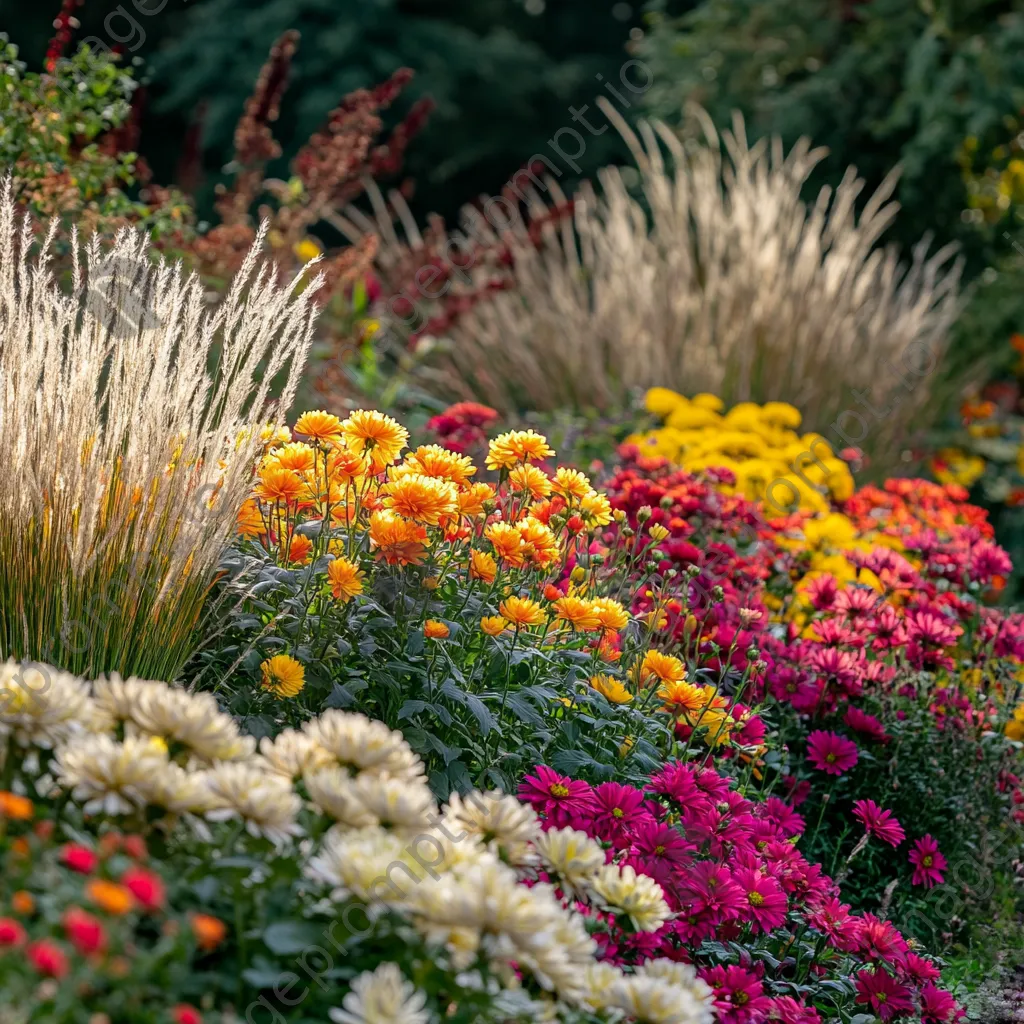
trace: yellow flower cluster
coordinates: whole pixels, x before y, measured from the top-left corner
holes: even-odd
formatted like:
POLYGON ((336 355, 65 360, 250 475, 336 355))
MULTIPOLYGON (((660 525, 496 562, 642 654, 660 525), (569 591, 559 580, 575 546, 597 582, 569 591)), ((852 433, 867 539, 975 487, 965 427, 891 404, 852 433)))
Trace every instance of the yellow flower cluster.
POLYGON ((774 509, 789 511, 797 508, 824 513, 829 511, 829 499, 844 500, 854 492, 854 481, 847 464, 836 456, 828 442, 816 433, 797 434, 802 421, 800 411, 783 402, 740 403, 725 412, 722 400, 711 394, 699 394, 689 399, 669 389, 658 387, 649 390, 644 400, 647 410, 665 421, 660 428, 628 437, 626 442, 637 445, 644 454, 663 456, 693 474, 718 466, 732 471, 737 479, 734 490, 751 500, 766 500, 774 509))

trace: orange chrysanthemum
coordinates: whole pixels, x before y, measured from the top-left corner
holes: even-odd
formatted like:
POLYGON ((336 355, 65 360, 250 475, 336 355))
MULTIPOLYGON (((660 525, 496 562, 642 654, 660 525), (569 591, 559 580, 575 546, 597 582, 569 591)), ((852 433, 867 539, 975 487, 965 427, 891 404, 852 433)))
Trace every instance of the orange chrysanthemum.
POLYGON ((214 950, 223 940, 228 932, 224 923, 219 919, 210 915, 199 913, 193 913, 190 922, 193 933, 200 948, 206 951, 214 950))
POLYGON ((494 499, 495 495, 493 487, 486 483, 473 483, 459 493, 458 498, 459 511, 462 516, 473 517, 483 515, 487 510, 485 506, 494 499))
POLYGON ((640 680, 645 685, 649 685, 656 679, 663 683, 672 683, 684 681, 686 674, 685 666, 678 658, 650 649, 645 655, 642 662, 640 672, 640 680))
POLYGON ((370 520, 369 535, 371 546, 381 558, 390 564, 421 564, 426 554, 426 529, 408 521, 389 510, 378 510, 371 515, 370 520))
POLYGON ((294 432, 320 442, 326 442, 336 438, 341 433, 342 423, 338 417, 323 410, 304 413, 297 421, 294 428, 294 432))
POLYGON ((542 568, 549 566, 559 560, 559 550, 557 538, 550 528, 532 516, 528 516, 517 524, 522 543, 520 551, 523 558, 542 568))
POLYGON ((407 442, 409 435, 408 431, 391 417, 374 410, 355 410, 341 425, 341 433, 345 447, 357 454, 369 457, 373 472, 380 472, 395 461, 407 442))
POLYGON ((101 878, 93 878, 86 884, 85 895, 93 903, 109 914, 120 916, 129 912, 134 905, 135 900, 130 890, 124 886, 101 878))
POLYGON ((686 680, 664 683, 658 690, 658 695, 664 702, 664 710, 675 712, 696 712, 704 708, 707 702, 707 698, 702 687, 696 686, 686 680))
POLYGON ((552 487, 551 481, 545 473, 535 466, 527 463, 516 467, 509 473, 509 485, 515 491, 528 493, 532 500, 544 499, 551 493, 552 487))
POLYGON ((481 629, 486 635, 493 636, 497 636, 508 628, 509 622, 501 616, 483 616, 480 621, 481 629))
POLYGON ((23 916, 33 913, 36 905, 34 897, 27 890, 19 890, 13 893, 11 900, 12 910, 16 913, 23 916))
POLYGON ((293 564, 304 564, 308 559, 313 546, 312 541, 304 535, 300 534, 294 534, 291 537, 287 546, 287 561, 293 564))
POLYGON ((618 602, 610 598, 604 597, 598 597, 591 602, 601 628, 608 631, 617 632, 625 627, 629 621, 629 615, 625 608, 618 602))
POLYGON ((500 603, 499 608, 501 615, 513 625, 519 628, 539 625, 545 622, 546 617, 543 608, 534 600, 527 598, 515 596, 510 596, 500 603))
POLYGON ((237 531, 240 536, 250 538, 257 537, 265 532, 266 527, 257 503, 252 499, 247 499, 240 508, 237 518, 237 531))
POLYGON ((416 451, 407 455, 397 470, 402 474, 406 472, 416 473, 449 481, 460 486, 467 484, 470 476, 474 475, 477 471, 470 458, 451 451, 435 444, 420 446, 416 451))
POLYGON ((578 470, 560 466, 556 471, 553 483, 553 491, 569 502, 574 498, 577 502, 593 491, 592 483, 587 476, 578 470))
POLYGON ((613 703, 620 704, 629 703, 632 699, 632 695, 621 681, 606 674, 598 674, 590 678, 590 687, 600 693, 607 699, 613 703))
POLYGON ((424 633, 425 637, 433 639, 445 639, 449 637, 450 633, 450 629, 445 623, 438 620, 426 620, 424 624, 424 633))
POLYGON ((271 463, 275 462, 283 468, 302 473, 312 471, 316 465, 316 450, 309 445, 301 442, 292 442, 275 449, 268 458, 271 463))
POLYGON ((585 632, 599 628, 598 616, 590 601, 572 596, 565 596, 554 602, 554 608, 557 620, 568 623, 574 630, 585 632))
POLYGON ((470 576, 489 584, 493 582, 497 573, 497 565, 494 558, 490 554, 473 549, 470 556, 470 576))
POLYGON ((523 541, 519 531, 515 526, 504 522, 496 522, 490 524, 485 528, 484 535, 493 545, 496 556, 502 561, 513 567, 520 567, 523 563, 523 541))
POLYGON ((300 476, 291 470, 270 463, 261 470, 256 489, 257 495, 262 499, 269 502, 280 501, 286 503, 296 503, 306 490, 306 485, 300 476))
POLYGON ((332 595, 338 600, 345 603, 363 592, 363 585, 364 573, 357 564, 344 557, 337 557, 328 564, 327 571, 328 580, 332 595))
POLYGON ((546 437, 530 429, 523 431, 511 431, 500 435, 490 442, 486 465, 489 470, 510 469, 521 462, 540 461, 556 454, 548 445, 546 437))
POLYGON ((304 675, 304 666, 294 658, 286 654, 280 654, 262 662, 260 666, 262 674, 262 686, 280 697, 294 697, 303 689, 305 680, 304 675))
POLYGON ((7 791, 0 791, 0 817, 23 821, 31 819, 33 814, 33 804, 31 800, 23 796, 7 791))
POLYGON ((382 489, 384 505, 405 518, 430 525, 438 525, 441 519, 456 514, 458 510, 457 491, 455 485, 448 481, 413 472, 390 480, 382 489))

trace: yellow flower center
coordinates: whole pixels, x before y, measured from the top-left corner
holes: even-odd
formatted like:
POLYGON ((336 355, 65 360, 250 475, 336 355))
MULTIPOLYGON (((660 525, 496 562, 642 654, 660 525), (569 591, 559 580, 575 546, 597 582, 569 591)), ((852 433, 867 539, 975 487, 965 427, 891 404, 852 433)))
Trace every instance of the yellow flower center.
POLYGON ((559 783, 555 783, 548 788, 551 795, 557 798, 563 798, 569 796, 569 788, 563 784, 559 783))
POLYGON ((923 857, 922 862, 923 866, 927 867, 931 867, 933 863, 933 858, 930 854, 923 857))
POLYGON ((624 817, 624 812, 621 808, 617 807, 612 810, 612 816, 618 818, 624 817))
POLYGON ((835 753, 830 753, 825 757, 825 761, 830 764, 834 763, 837 759, 835 753))
POLYGON ((655 847, 654 851, 656 855, 662 855, 665 851, 664 845, 659 845, 655 847))
POLYGON ((763 906, 765 902, 764 896, 760 893, 756 891, 748 892, 748 900, 751 905, 755 907, 763 906))

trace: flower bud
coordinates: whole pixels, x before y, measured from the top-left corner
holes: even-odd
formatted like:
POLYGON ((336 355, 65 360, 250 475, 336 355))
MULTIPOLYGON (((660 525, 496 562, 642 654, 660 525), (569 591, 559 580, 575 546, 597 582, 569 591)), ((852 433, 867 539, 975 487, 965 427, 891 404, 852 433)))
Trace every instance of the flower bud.
POLYGON ((643 505, 638 511, 636 517, 638 522, 642 524, 643 523, 650 519, 653 514, 652 508, 648 505, 643 505))

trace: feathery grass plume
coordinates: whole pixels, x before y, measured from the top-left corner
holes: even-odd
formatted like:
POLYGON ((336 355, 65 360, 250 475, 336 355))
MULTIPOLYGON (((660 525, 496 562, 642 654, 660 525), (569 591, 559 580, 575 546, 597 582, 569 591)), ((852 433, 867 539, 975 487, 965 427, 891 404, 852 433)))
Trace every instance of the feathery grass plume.
POLYGON ((125 229, 106 252, 94 238, 83 249, 73 233, 73 288, 70 296, 59 290, 48 267, 53 225, 40 255, 31 258, 29 223, 17 217, 9 179, 0 190, 0 447, 5 459, 0 495, 0 658, 36 659, 85 675, 115 671, 150 678, 173 679, 195 644, 196 627, 223 548, 233 535, 237 511, 248 493, 265 423, 282 420, 295 392, 311 341, 316 311, 312 301, 319 277, 297 294, 299 279, 284 284, 259 258, 260 236, 219 306, 206 308, 201 281, 175 265, 151 262, 146 235, 125 229))
MULTIPOLYGON (((895 442, 919 415, 939 374, 917 373, 940 359, 958 306, 959 263, 948 246, 928 256, 928 239, 916 246, 908 265, 877 243, 899 208, 889 200, 897 180, 896 171, 855 211, 863 183, 851 167, 834 193, 825 187, 809 205, 800 194, 824 151, 801 139, 787 155, 779 138, 748 144, 743 121, 737 114, 731 131, 717 132, 704 110, 694 111, 705 138, 685 143, 662 122, 640 123, 637 136, 610 104, 601 107, 627 141, 636 162, 643 197, 630 194, 637 170, 606 167, 599 174, 599 189, 584 186, 573 199, 573 223, 544 223, 545 210, 566 201, 552 177, 525 192, 533 217, 496 222, 502 203, 490 203, 490 227, 477 211, 463 211, 470 235, 485 247, 491 234, 503 239, 511 251, 509 277, 447 326, 452 393, 464 398, 466 391, 506 411, 527 406, 548 411, 563 406, 613 408, 634 388, 662 385, 690 394, 706 390, 734 402, 784 400, 804 410, 808 425, 823 432, 843 410, 862 411, 850 391, 875 387, 868 400, 879 411, 888 404, 886 393, 901 399, 884 421, 870 426, 875 447, 895 442)), ((381 266, 396 262, 395 241, 382 231, 381 266)), ((487 276, 492 267, 473 267, 487 276)))

